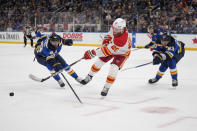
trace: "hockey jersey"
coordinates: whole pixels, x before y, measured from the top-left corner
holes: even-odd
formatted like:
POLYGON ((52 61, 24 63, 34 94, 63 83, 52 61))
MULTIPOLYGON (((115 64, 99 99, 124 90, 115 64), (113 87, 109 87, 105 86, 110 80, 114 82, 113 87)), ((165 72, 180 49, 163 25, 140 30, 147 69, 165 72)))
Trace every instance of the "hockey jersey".
POLYGON ((113 33, 112 28, 111 28, 107 35, 108 36, 108 40, 106 39, 104 39, 102 47, 96 49, 96 51, 95 51, 97 56, 99 57, 103 57, 113 55, 118 55, 129 56, 131 51, 131 47, 132 43, 131 42, 131 38, 129 34, 127 28, 124 32, 124 33, 119 36, 115 36, 113 33))
POLYGON ((151 37, 152 42, 156 43, 157 44, 161 44, 161 37, 163 34, 164 33, 160 30, 155 30, 154 32, 156 33, 150 34, 149 35, 150 39, 151 37))
POLYGON ((38 44, 40 45, 36 45, 36 51, 38 54, 43 56, 46 57, 46 60, 53 58, 55 58, 57 54, 61 51, 63 41, 62 43, 62 39, 60 42, 57 49, 56 49, 52 46, 51 46, 49 42, 49 37, 51 36, 46 35, 48 36, 44 36, 39 39, 37 44, 38 44))
POLYGON ((40 38, 45 35, 43 33, 41 30, 37 29, 35 32, 37 38, 40 38))
POLYGON ((165 54, 166 58, 166 60, 170 60, 171 59, 176 55, 178 55, 182 53, 183 51, 184 53, 184 43, 180 42, 182 41, 178 41, 174 39, 172 40, 174 41, 169 42, 167 46, 157 46, 157 44, 155 44, 155 47, 153 49, 154 53, 153 51, 153 55, 156 51, 157 52, 165 54))
POLYGON ((31 35, 32 30, 31 27, 32 26, 26 26, 25 29, 25 35, 31 35))
POLYGON ((154 30, 155 33, 151 34, 148 34, 148 36, 151 40, 150 44, 149 42, 151 52, 154 48, 160 49, 158 50, 163 50, 164 47, 163 46, 161 43, 161 38, 163 34, 162 30, 154 30))

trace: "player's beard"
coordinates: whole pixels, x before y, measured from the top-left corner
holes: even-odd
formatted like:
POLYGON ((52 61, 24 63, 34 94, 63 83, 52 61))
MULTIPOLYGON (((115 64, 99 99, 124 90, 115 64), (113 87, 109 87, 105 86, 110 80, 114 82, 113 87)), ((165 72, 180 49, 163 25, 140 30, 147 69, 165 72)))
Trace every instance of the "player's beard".
POLYGON ((122 31, 118 32, 113 32, 113 34, 116 38, 117 37, 121 36, 124 32, 125 31, 122 31))
POLYGON ((52 45, 56 50, 58 48, 59 44, 60 43, 56 44, 52 44, 52 45))
POLYGON ((113 33, 114 36, 117 37, 121 35, 123 33, 120 32, 118 33, 113 33))

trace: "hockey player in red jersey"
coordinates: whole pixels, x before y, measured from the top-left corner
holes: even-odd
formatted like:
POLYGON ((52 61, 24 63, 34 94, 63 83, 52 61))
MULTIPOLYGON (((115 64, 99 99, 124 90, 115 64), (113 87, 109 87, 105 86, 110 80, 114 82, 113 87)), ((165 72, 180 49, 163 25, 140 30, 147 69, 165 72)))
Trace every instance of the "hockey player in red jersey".
POLYGON ((91 69, 85 79, 80 82, 84 85, 91 81, 94 75, 100 70, 102 66, 110 60, 113 59, 112 63, 111 61, 109 72, 103 89, 101 93, 102 96, 106 96, 110 88, 114 82, 118 73, 118 72, 122 67, 129 56, 131 51, 131 40, 130 36, 126 27, 126 22, 125 20, 121 18, 117 18, 113 23, 110 29, 110 30, 103 41, 102 46, 96 49, 91 50, 87 50, 84 55, 84 59, 86 60, 94 58, 96 56, 98 56, 99 57, 93 65, 92 65, 91 69))

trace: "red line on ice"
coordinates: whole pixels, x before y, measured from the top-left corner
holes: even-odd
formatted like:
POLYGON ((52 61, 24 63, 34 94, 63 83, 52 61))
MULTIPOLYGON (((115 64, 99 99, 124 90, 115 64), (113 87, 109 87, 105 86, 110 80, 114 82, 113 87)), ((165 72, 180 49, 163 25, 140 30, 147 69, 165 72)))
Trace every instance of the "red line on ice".
POLYGON ((112 108, 105 109, 98 111, 85 114, 82 115, 84 116, 88 116, 97 115, 98 114, 107 112, 118 109, 117 107, 110 107, 112 108))
POLYGON ((168 122, 164 124, 157 126, 160 128, 164 128, 172 125, 184 120, 189 119, 197 120, 197 117, 185 116, 186 117, 182 117, 170 122, 168 122))
MULTIPOLYGON (((127 101, 114 100, 104 99, 104 101, 115 102, 121 103, 124 104, 139 104, 151 101, 160 99, 160 97, 152 97, 154 98, 149 98, 147 99, 134 102, 125 102, 127 101)), ((84 97, 87 98, 92 99, 96 99, 97 101, 97 98, 89 97, 84 97)))

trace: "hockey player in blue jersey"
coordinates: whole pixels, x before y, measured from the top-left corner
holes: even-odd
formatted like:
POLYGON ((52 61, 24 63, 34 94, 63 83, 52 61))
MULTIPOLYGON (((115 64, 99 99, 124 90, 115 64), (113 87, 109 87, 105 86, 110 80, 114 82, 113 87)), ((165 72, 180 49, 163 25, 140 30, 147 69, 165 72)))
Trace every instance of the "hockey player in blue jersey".
POLYGON ((185 53, 184 46, 185 44, 180 41, 175 40, 172 36, 165 34, 161 36, 161 45, 159 46, 157 46, 157 44, 152 45, 153 49, 153 54, 152 52, 153 58, 153 65, 161 64, 157 73, 155 77, 155 78, 150 79, 149 82, 150 84, 158 82, 162 77, 167 69, 169 68, 170 70, 171 75, 172 79, 172 87, 174 87, 178 86, 178 82, 177 75, 178 75, 177 68, 177 64, 184 55, 185 53))
POLYGON ((39 28, 41 27, 37 27, 36 31, 35 29, 35 34, 37 38, 40 38, 45 35, 41 29, 39 28))
POLYGON ((39 64, 46 66, 49 71, 54 75, 53 78, 58 82, 61 87, 64 87, 65 85, 58 74, 55 74, 55 73, 60 71, 64 69, 70 75, 78 82, 82 81, 81 80, 75 72, 75 71, 70 68, 70 67, 66 62, 59 54, 60 50, 61 52, 62 45, 65 45, 72 46, 73 42, 72 39, 68 39, 66 40, 62 38, 58 35, 54 33, 49 36, 44 36, 40 38, 35 46, 34 54, 39 64))
POLYGON ((161 43, 161 36, 163 35, 163 31, 159 29, 154 29, 154 28, 151 24, 148 28, 149 35, 147 36, 149 36, 151 40, 152 41, 143 48, 150 48, 152 45, 157 44, 159 46, 161 43))

